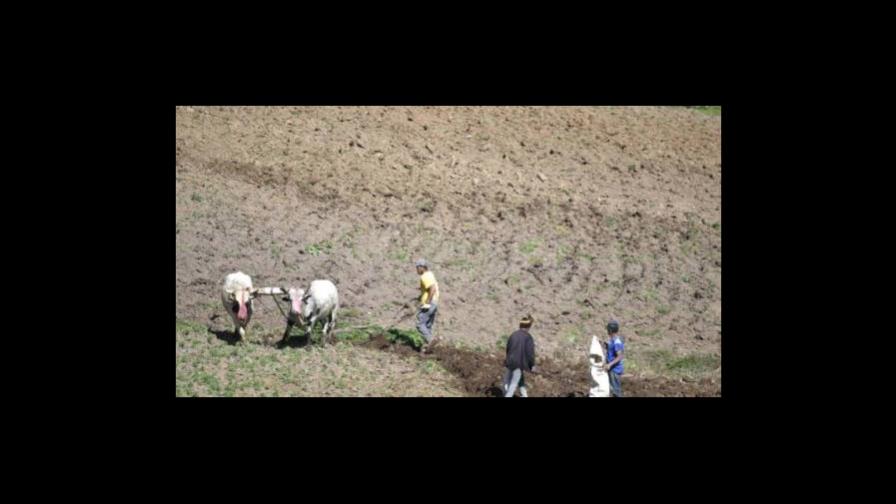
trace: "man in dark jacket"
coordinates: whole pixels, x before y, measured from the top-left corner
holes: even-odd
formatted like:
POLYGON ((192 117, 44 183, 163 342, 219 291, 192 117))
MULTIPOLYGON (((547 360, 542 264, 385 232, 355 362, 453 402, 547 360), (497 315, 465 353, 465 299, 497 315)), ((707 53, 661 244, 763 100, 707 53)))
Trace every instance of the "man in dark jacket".
POLYGON ((520 321, 520 329, 513 333, 507 341, 505 365, 506 369, 504 381, 505 397, 512 397, 518 385, 521 397, 528 397, 523 371, 535 372, 535 354, 533 337, 528 333, 534 319, 528 315, 520 321))

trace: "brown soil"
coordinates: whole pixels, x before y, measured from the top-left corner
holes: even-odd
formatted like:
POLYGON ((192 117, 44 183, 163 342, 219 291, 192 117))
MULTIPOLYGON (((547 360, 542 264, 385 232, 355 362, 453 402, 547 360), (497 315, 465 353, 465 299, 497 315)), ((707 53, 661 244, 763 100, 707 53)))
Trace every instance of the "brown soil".
MULTIPOLYGON (((404 356, 436 361, 447 371, 455 376, 461 389, 469 396, 501 397, 504 368, 501 353, 478 352, 442 345, 435 346, 430 354, 421 354, 405 345, 390 343, 384 336, 379 335, 364 343, 361 346, 404 356)), ((536 368, 538 373, 527 373, 526 378, 531 397, 587 397, 590 385, 588 362, 557 362, 549 358, 539 359, 536 368)), ((709 378, 689 382, 677 379, 622 376, 623 395, 635 397, 676 397, 721 395, 720 382, 709 378)))
MULTIPOLYGON (((606 319, 619 318, 633 361, 654 350, 670 350, 676 355, 721 354, 721 119, 680 107, 177 107, 176 112, 176 317, 205 322, 222 331, 230 324, 218 297, 224 275, 239 269, 252 276, 256 285, 306 285, 315 278, 328 278, 337 285, 345 315, 340 326, 368 323, 395 325, 397 308, 417 293, 418 281, 411 261, 418 256, 430 260, 443 293, 435 331, 445 340, 492 349, 515 328, 521 314, 530 313, 537 319, 533 332, 546 375, 532 378, 534 396, 543 380, 545 394, 562 395, 588 381, 586 365, 552 375, 549 362, 579 362, 593 334, 602 335, 606 319)), ((693 384, 657 379, 624 382, 632 392, 691 393, 693 384)), ((282 327, 279 312, 268 299, 257 304, 249 331, 282 327)), ((447 353, 443 362, 477 378, 470 393, 480 394, 502 369, 489 369, 481 379, 447 353)), ((414 319, 405 319, 400 326, 412 328, 414 319)))

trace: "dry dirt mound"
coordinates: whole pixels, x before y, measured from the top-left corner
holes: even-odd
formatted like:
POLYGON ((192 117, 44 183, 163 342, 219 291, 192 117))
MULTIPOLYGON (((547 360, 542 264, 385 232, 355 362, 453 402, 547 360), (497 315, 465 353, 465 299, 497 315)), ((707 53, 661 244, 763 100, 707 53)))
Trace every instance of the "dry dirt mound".
MULTIPOLYGON (((479 352, 448 346, 436 345, 430 354, 421 354, 407 346, 390 342, 385 336, 379 335, 360 345, 405 357, 436 361, 447 371, 457 377, 458 385, 467 395, 475 397, 501 397, 504 368, 502 354, 479 352)), ((549 358, 539 359, 537 364, 538 374, 527 373, 526 378, 531 397, 587 397, 591 383, 587 362, 557 362, 549 358)), ((623 376, 623 392, 628 397, 678 397, 715 396, 721 394, 720 384, 712 379, 703 379, 691 382, 676 379, 623 376)))

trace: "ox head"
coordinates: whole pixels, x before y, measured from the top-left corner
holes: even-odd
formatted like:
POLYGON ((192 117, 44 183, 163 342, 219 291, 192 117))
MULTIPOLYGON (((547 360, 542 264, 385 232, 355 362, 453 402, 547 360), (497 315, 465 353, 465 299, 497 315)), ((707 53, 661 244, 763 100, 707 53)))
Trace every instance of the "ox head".
POLYGON ((258 294, 258 289, 248 289, 228 290, 227 292, 231 305, 231 310, 236 316, 238 322, 245 326, 248 322, 249 316, 249 308, 251 304, 251 300, 255 298, 258 294))
POLYGON ((289 318, 292 320, 304 321, 306 314, 307 308, 306 304, 309 297, 304 289, 291 288, 281 288, 287 295, 281 299, 289 303, 289 318))

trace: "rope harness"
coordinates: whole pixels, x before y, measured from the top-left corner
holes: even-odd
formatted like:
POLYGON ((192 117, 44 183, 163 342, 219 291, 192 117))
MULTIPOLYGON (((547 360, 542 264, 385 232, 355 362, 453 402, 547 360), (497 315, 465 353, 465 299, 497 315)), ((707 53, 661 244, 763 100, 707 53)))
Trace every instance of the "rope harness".
POLYGON ((286 322, 288 323, 292 322, 289 319, 288 315, 284 311, 280 305, 276 298, 276 296, 271 296, 276 306, 283 316, 286 322))

